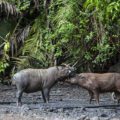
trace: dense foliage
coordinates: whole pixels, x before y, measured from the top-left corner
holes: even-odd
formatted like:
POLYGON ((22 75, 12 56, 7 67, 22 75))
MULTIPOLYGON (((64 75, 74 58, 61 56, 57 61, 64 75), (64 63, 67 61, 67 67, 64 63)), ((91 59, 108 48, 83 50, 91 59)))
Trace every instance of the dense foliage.
MULTIPOLYGON (((103 71, 107 71, 111 64, 115 64, 114 59, 118 61, 118 57, 120 52, 120 40, 119 42, 120 34, 120 0, 84 0, 84 2, 81 0, 26 0, 20 1, 12 0, 0 1, 0 8, 4 9, 0 14, 6 13, 1 20, 2 24, 4 20, 7 22, 3 24, 12 24, 11 30, 10 28, 9 31, 5 31, 6 34, 2 35, 2 31, 1 27, 5 27, 0 25, 0 41, 2 54, 0 64, 0 72, 2 72, 10 66, 12 69, 14 65, 15 66, 20 69, 28 67, 46 67, 51 66, 65 62, 73 65, 75 62, 78 71, 86 71, 88 70, 100 72, 103 71), (2 4, 7 4, 8 8, 3 8, 2 4)), ((7 27, 3 28, 7 30, 7 27)))

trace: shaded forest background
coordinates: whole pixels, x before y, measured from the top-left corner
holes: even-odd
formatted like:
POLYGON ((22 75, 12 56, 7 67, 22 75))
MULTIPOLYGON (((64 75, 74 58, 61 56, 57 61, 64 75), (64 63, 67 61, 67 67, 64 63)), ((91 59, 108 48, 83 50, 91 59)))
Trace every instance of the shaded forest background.
POLYGON ((77 72, 107 72, 110 68, 112 66, 120 63, 120 8, 120 0, 58 0, 0 0, 0 75, 2 80, 8 78, 14 74, 18 70, 30 67, 35 68, 46 68, 50 66, 56 65, 60 65, 62 63, 76 64, 77 72))

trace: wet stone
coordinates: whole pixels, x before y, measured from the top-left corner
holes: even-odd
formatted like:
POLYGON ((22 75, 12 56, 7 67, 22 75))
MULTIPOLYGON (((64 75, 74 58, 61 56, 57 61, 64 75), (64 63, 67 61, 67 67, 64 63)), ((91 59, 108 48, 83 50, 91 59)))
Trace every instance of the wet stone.
POLYGON ((82 115, 76 120, 86 120, 84 119, 88 116, 86 115, 82 115))
POLYGON ((82 112, 87 111, 85 107, 81 107, 80 111, 82 112))
POLYGON ((25 104, 21 106, 21 110, 26 111, 30 110, 29 106, 26 104, 25 104))
POLYGON ((57 110, 53 109, 46 109, 43 111, 50 112, 55 112, 57 110))
POLYGON ((6 109, 2 109, 1 108, 0 113, 5 114, 11 113, 10 112, 8 108, 4 108, 6 109))
POLYGON ((100 120, 99 117, 95 116, 95 117, 90 118, 90 120, 100 120))
POLYGON ((103 113, 103 114, 100 115, 100 117, 108 117, 108 115, 103 113))
POLYGON ((120 118, 112 118, 109 120, 120 120, 120 118))
POLYGON ((63 99, 61 97, 59 101, 63 101, 63 99))
POLYGON ((87 116, 84 120, 89 120, 91 119, 87 116))
POLYGON ((20 109, 21 113, 21 115, 23 115, 27 114, 27 112, 31 109, 27 106, 29 105, 23 104, 25 105, 22 105, 20 109))
POLYGON ((68 116, 71 114, 68 112, 64 113, 68 116))
POLYGON ((110 118, 108 117, 103 117, 105 118, 101 117, 100 116, 100 120, 110 120, 110 118))
POLYGON ((58 109, 58 112, 64 112, 64 110, 65 109, 62 108, 58 109))

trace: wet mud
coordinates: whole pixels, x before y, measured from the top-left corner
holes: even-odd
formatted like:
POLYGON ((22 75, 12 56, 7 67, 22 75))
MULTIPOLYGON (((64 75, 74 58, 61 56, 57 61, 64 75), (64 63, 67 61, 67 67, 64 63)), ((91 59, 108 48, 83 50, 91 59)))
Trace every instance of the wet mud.
POLYGON ((93 100, 91 104, 89 104, 89 96, 87 91, 77 86, 71 85, 70 84, 58 83, 58 84, 54 86, 51 90, 50 95, 50 99, 49 103, 44 103, 40 91, 35 93, 27 94, 24 93, 22 99, 22 106, 17 108, 16 103, 16 87, 14 86, 9 86, 0 84, 0 120, 120 120, 120 105, 117 105, 117 102, 115 102, 111 99, 111 95, 110 93, 102 94, 100 96, 100 106, 96 105, 96 102, 94 101, 93 100))

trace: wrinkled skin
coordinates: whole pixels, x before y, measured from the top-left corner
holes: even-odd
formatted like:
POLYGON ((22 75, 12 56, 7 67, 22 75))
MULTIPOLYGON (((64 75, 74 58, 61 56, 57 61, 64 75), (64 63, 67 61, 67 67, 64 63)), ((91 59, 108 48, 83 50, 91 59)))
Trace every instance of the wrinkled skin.
POLYGON ((48 104, 49 98, 50 89, 59 81, 64 80, 65 80, 65 79, 74 75, 74 68, 69 66, 54 66, 56 67, 51 67, 47 69, 25 69, 20 71, 13 76, 12 83, 16 85, 17 86, 17 90, 18 90, 16 94, 17 100, 17 104, 18 106, 21 105, 21 99, 23 92, 28 93, 30 93, 40 91, 42 92, 42 96, 45 103, 46 101, 48 104))
POLYGON ((99 95, 100 93, 111 92, 115 92, 117 96, 119 93, 120 95, 120 74, 118 73, 106 73, 102 74, 94 73, 80 73, 82 74, 78 74, 73 78, 67 79, 66 82, 70 82, 69 83, 78 85, 87 90, 88 90, 90 97, 90 104, 92 100, 94 97, 97 103, 98 105, 99 103, 99 95))

